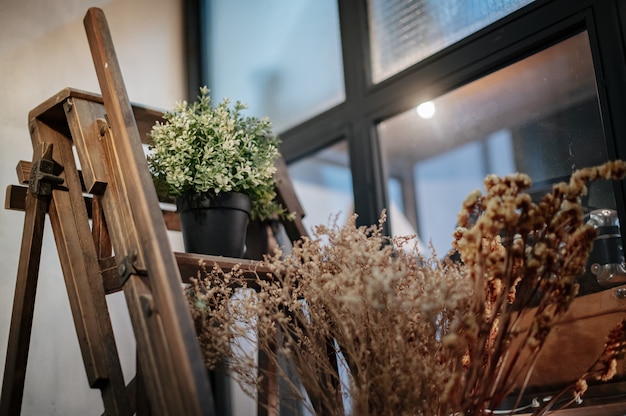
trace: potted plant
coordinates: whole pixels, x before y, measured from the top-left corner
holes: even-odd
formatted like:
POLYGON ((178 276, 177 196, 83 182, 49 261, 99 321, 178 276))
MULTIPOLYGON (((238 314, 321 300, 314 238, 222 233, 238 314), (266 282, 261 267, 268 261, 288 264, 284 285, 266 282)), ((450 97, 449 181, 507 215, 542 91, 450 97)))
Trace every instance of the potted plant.
POLYGON ((149 147, 148 163, 159 195, 174 198, 181 221, 185 250, 189 252, 239 257, 243 254, 247 225, 250 218, 262 220, 275 216, 285 216, 285 211, 276 200, 275 161, 280 155, 278 149, 279 139, 271 132, 271 122, 266 118, 248 117, 241 113, 247 107, 238 100, 233 106, 228 98, 213 107, 207 86, 202 87, 197 100, 191 104, 185 101, 177 103, 172 111, 166 112, 163 117, 164 121, 155 123, 150 133, 151 143, 149 147))

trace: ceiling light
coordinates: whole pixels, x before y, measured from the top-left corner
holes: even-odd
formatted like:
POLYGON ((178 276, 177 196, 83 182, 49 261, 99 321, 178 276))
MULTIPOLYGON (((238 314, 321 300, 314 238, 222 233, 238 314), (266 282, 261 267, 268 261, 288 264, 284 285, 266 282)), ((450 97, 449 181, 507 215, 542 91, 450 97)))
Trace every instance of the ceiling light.
POLYGON ((435 113, 435 106, 433 102, 432 101, 428 101, 419 105, 416 109, 417 113, 421 118, 425 119, 429 119, 433 117, 435 113))

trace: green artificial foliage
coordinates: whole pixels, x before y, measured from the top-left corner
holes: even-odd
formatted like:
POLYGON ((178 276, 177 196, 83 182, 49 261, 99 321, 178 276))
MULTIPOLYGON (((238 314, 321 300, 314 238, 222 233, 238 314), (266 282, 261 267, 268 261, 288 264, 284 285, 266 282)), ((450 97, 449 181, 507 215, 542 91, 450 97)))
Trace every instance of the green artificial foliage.
POLYGON ((151 143, 149 147, 148 163, 160 196, 176 197, 185 194, 219 193, 233 191, 247 194, 251 200, 251 218, 262 220, 277 216, 284 217, 289 216, 276 200, 275 160, 280 157, 278 137, 272 133, 270 119, 244 116, 241 111, 247 107, 238 100, 233 106, 228 98, 213 107, 207 86, 202 87, 197 101, 190 104, 185 101, 176 103, 174 110, 164 114, 162 122, 157 122, 150 131, 151 143))

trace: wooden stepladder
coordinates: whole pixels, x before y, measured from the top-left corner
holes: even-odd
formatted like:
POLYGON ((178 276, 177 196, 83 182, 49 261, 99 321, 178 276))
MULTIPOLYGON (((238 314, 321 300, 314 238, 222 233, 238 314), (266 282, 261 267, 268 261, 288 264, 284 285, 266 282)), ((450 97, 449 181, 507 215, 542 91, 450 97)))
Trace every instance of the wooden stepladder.
MULTIPOLYGON (((256 264, 252 261, 171 252, 167 233, 166 222, 150 177, 142 146, 151 127, 162 113, 129 102, 105 17, 101 9, 88 9, 84 22, 102 94, 98 95, 72 89, 63 90, 31 111, 29 115, 30 131, 34 151, 32 162, 19 162, 18 179, 29 186, 8 186, 5 208, 25 210, 25 218, 0 405, 0 415, 20 414, 30 338, 45 218, 49 217, 55 239, 85 368, 90 386, 101 390, 106 415, 156 414, 171 415, 215 415, 214 399, 186 300, 181 289, 181 275, 194 276, 200 260, 219 263, 225 270, 238 262, 251 270, 256 264), (137 343, 137 377, 127 385, 124 381, 105 297, 109 292, 124 291, 137 343), (80 172, 75 161, 74 148, 80 163, 80 172)), ((292 189, 287 189, 282 196, 296 203, 295 210, 299 217, 303 215, 292 189)), ((303 234, 302 223, 298 220, 288 233, 293 237, 303 234)))

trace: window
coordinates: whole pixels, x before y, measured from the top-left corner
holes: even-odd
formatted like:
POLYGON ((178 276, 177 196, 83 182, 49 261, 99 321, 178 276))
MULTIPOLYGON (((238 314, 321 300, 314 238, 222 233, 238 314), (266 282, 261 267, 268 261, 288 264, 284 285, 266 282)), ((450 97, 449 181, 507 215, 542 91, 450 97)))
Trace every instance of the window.
MULTIPOLYGON (((357 212, 359 225, 375 224, 384 208, 390 213, 386 233, 419 232, 425 246, 431 237, 441 255, 448 250, 455 215, 466 192, 480 186, 485 174, 521 171, 530 174, 539 193, 540 187, 564 178, 574 169, 616 158, 626 159, 626 69, 625 60, 626 2, 587 0, 360 0, 348 1, 312 0, 259 2, 238 0, 231 3, 205 0, 204 28, 212 28, 200 41, 205 64, 198 78, 216 92, 249 102, 252 112, 272 117, 282 141, 281 149, 307 214, 308 226, 327 221, 329 214, 357 212), (326 204, 331 212, 322 212, 314 203, 320 190, 335 202, 326 204), (434 113, 430 119, 420 118, 415 109, 425 102, 434 113), (271 50, 258 45, 259 39, 284 50, 271 50), (293 32, 303 28, 309 35, 299 39, 293 32), (279 63, 270 72, 267 57, 279 63), (282 35, 269 35, 276 29, 283 29, 282 35)), ((616 209, 621 223, 626 225, 625 181, 618 184, 604 184, 590 191, 587 208, 607 207, 616 209)))
POLYGON ((291 164, 289 168, 289 174, 299 199, 305 211, 306 216, 302 220, 309 233, 313 226, 320 224, 331 224, 335 222, 339 225, 345 224, 347 219, 353 212, 353 196, 352 179, 347 150, 347 144, 344 140, 321 150, 306 158, 291 164))
POLYGON ((253 1, 208 1, 203 12, 207 31, 204 51, 210 64, 204 75, 216 103, 225 97, 241 101, 249 105, 249 110, 253 115, 270 117, 276 131, 280 132, 342 102, 345 96, 343 86, 341 52, 337 6, 334 0, 301 1, 277 0, 259 2, 253 1))
POLYGON ((369 35, 371 48, 372 82, 379 82, 417 62, 422 60, 524 6, 534 0, 413 0, 409 1, 395 0, 368 0, 369 35))
MULTIPOLYGON (((345 141, 351 170, 354 207, 362 224, 376 223, 382 209, 391 207, 392 202, 407 214, 406 224, 418 229, 416 209, 408 200, 425 205, 424 196, 418 201, 412 193, 422 190, 409 187, 385 165, 382 154, 391 146, 382 128, 401 120, 404 113, 411 114, 420 103, 442 99, 453 91, 469 91, 473 82, 579 34, 586 33, 586 70, 594 73, 579 74, 587 80, 599 73, 594 111, 601 115, 594 128, 603 134, 596 136, 598 146, 606 148, 606 158, 626 157, 626 148, 615 138, 626 137, 626 124, 619 121, 626 107, 624 72, 622 39, 621 2, 609 2, 553 0, 517 0, 455 2, 450 14, 431 11, 430 20, 441 20, 437 25, 450 28, 443 41, 431 40, 423 55, 410 57, 413 64, 405 63, 390 72, 383 82, 375 83, 380 76, 372 63, 382 47, 375 46, 380 19, 375 16, 381 12, 377 1, 272 1, 261 6, 252 1, 221 2, 206 0, 201 3, 202 13, 188 15, 189 20, 200 15, 203 36, 199 38, 204 65, 196 82, 208 85, 219 96, 226 95, 248 102, 252 113, 270 116, 282 140, 281 150, 288 164, 300 161, 341 140, 345 141), (273 68, 284 76, 283 68, 291 68, 290 73, 304 75, 297 80, 290 76, 281 81, 285 86, 265 95, 268 77, 262 76, 270 61, 277 63, 273 68), (314 66, 315 71, 299 68, 300 58, 307 54, 316 57, 304 64, 314 66), (302 101, 298 104, 277 96, 279 90, 291 94, 302 101), (468 16, 479 16, 482 23, 474 26, 468 16), (458 7, 471 8, 471 12, 460 12, 458 7), (307 32, 301 40, 294 32, 307 32), (319 99, 303 98, 309 93, 319 99), (455 24, 445 26, 446 18, 455 24)), ((506 129, 487 133, 494 144, 485 146, 506 146, 501 137, 509 133, 506 129)), ((534 86, 541 80, 519 79, 512 84, 534 86)), ((616 189, 618 205, 623 212, 623 189, 616 189)), ((403 2, 431 7, 431 1, 403 2)), ((428 165, 421 163, 416 171, 423 176, 428 165)))
MULTIPOLYGON (((343 102, 345 98, 337 2, 333 0, 298 1, 280 0, 265 2, 237 0, 233 1, 208 1, 203 9, 207 32, 204 52, 211 63, 204 76, 211 90, 212 99, 217 102, 226 96, 248 104, 250 113, 259 116, 269 116, 275 132, 279 133, 343 102)), ((348 215, 353 208, 352 186, 347 155, 347 146, 344 142, 342 151, 336 146, 318 151, 310 158, 290 167, 290 172, 306 215, 304 222, 309 232, 312 225, 328 222, 335 214, 348 215), (337 164, 336 155, 345 160, 337 164)))
MULTIPOLYGON (((438 254, 443 255, 450 250, 456 215, 466 195, 475 189, 482 189, 482 181, 487 174, 504 175, 521 171, 530 175, 538 192, 545 191, 550 184, 566 179, 574 169, 601 164, 609 159, 603 132, 588 33, 582 32, 495 72, 429 101, 433 112, 421 115, 418 107, 385 120, 377 126, 389 179, 407 184, 402 189, 413 187, 409 194, 415 199, 402 198, 405 203, 390 221, 407 222, 415 225, 423 243, 432 242, 438 254)), ((589 210, 604 208, 615 209, 616 203, 610 184, 596 181, 592 186, 586 206, 589 210)))

